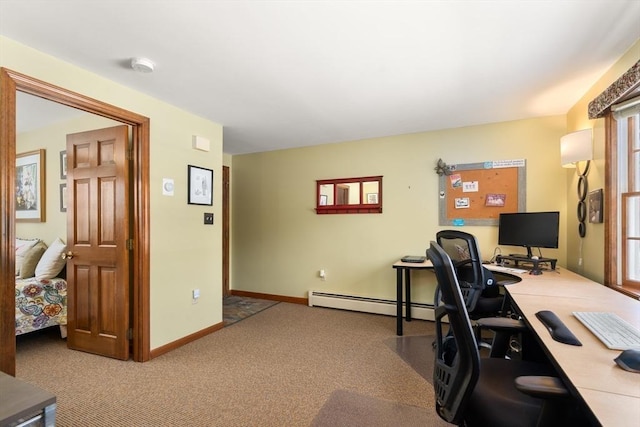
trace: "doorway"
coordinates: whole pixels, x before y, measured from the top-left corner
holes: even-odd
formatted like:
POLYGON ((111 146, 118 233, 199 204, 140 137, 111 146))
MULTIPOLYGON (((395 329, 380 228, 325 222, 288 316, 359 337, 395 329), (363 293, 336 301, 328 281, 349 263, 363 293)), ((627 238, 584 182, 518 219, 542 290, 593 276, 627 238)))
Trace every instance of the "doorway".
POLYGON ((149 247, 150 243, 149 186, 149 140, 150 122, 148 118, 7 69, 0 68, 0 178, 0 230, 2 234, 0 241, 0 310, 0 371, 15 376, 15 365, 16 349, 14 323, 15 301, 13 289, 15 264, 15 173, 16 151, 16 92, 19 91, 118 121, 131 126, 133 143, 131 152, 132 164, 132 210, 133 214, 132 235, 133 240, 131 277, 134 284, 132 291, 132 342, 133 360, 141 362, 149 360, 150 356, 149 298, 150 272, 149 247))
POLYGON ((229 208, 230 187, 229 166, 223 166, 223 178, 222 211, 222 232, 223 236, 222 243, 223 244, 222 251, 222 271, 223 275, 222 279, 223 287, 223 298, 227 297, 231 295, 229 283, 230 266, 229 257, 230 239, 229 226, 229 208))
POLYGON ((339 184, 337 184, 336 193, 337 194, 336 199, 336 204, 339 205, 344 205, 349 204, 349 189, 350 189, 349 185, 339 184))

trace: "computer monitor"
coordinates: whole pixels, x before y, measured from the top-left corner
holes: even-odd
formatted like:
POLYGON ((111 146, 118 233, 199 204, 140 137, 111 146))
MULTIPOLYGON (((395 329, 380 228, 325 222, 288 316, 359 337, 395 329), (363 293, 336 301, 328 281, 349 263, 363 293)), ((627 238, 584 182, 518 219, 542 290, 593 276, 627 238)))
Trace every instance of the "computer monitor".
POLYGON ((499 215, 499 229, 498 244, 506 246, 520 246, 527 248, 527 259, 532 257, 531 247, 546 248, 558 248, 559 226, 559 212, 502 213, 499 215))

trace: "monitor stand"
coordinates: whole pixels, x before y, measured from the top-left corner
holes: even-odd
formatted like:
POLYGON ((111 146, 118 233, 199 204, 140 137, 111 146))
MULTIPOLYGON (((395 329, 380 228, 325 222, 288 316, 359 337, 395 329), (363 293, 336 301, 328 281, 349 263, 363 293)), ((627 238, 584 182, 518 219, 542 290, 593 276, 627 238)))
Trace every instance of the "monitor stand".
POLYGON ((496 255, 496 261, 499 265, 503 260, 508 260, 513 261, 516 267, 518 267, 520 263, 527 264, 532 264, 533 268, 530 270, 529 274, 534 275, 538 275, 542 274, 542 270, 540 268, 540 263, 550 263, 552 270, 555 270, 557 261, 557 259, 545 258, 541 257, 537 259, 533 259, 527 255, 521 254, 512 254, 508 255, 496 255))

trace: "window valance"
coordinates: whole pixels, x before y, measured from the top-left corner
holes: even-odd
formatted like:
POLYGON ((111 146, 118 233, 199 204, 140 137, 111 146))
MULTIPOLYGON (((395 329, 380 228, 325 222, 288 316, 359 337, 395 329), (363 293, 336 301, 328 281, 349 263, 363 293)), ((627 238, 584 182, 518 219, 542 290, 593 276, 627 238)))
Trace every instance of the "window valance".
POLYGON ((632 96, 636 91, 640 90, 640 59, 626 72, 604 91, 589 103, 588 109, 589 119, 595 119, 603 117, 607 113, 609 108, 614 104, 632 96))

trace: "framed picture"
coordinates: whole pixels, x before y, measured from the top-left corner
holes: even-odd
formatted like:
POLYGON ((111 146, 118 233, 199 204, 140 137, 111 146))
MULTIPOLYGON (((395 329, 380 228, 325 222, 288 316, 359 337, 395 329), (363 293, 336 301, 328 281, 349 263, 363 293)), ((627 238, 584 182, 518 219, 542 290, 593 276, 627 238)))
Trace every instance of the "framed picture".
POLYGON ((67 177, 67 157, 66 150, 60 152, 60 179, 66 179, 67 177))
POLYGON ((603 223, 603 208, 602 204, 603 196, 603 189, 599 189, 593 191, 589 193, 588 200, 588 217, 590 223, 603 223))
POLYGON ((212 191, 213 181, 213 170, 190 165, 188 165, 188 204, 201 205, 207 205, 211 206, 213 203, 212 191))
POLYGON ((326 195, 320 195, 319 204, 321 206, 326 206, 328 201, 328 196, 326 195))
POLYGON ((378 193, 368 193, 366 194, 367 198, 367 204, 378 204, 378 193))
POLYGON ((67 190, 67 185, 68 184, 64 183, 60 185, 60 212, 66 212, 67 210, 67 196, 66 198, 67 190))
POLYGON ((45 149, 40 149, 16 155, 16 184, 15 198, 16 220, 28 222, 45 222, 45 149))

